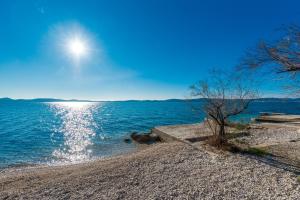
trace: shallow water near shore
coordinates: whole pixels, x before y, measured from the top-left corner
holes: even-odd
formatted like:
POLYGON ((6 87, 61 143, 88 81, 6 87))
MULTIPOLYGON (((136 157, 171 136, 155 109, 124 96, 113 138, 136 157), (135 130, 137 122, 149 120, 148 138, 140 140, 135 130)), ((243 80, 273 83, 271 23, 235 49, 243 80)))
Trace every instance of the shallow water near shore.
MULTIPOLYGON (((116 102, 39 102, 12 101, 10 102, 0 102, 0 168, 5 168, 10 166, 14 166, 38 164, 47 164, 52 165, 78 163, 132 151, 136 148, 135 143, 125 143, 124 139, 129 137, 130 133, 134 131, 141 132, 149 132, 152 127, 162 125, 183 124, 201 122, 205 116, 201 110, 202 102, 196 102, 192 103, 184 101, 138 101, 116 102)), ((283 112, 297 114, 300 103, 296 102, 256 102, 250 105, 249 112, 242 115, 238 118, 248 121, 260 112, 283 112)))

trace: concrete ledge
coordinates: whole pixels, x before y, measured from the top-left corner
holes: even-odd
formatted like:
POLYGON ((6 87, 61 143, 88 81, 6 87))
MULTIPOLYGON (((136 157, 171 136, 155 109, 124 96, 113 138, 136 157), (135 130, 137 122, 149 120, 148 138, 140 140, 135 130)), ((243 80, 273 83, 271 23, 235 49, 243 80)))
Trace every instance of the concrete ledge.
POLYGON ((177 138, 173 136, 167 134, 163 132, 156 128, 153 128, 151 131, 152 134, 154 134, 158 135, 163 142, 169 142, 178 141, 182 141, 177 138))
POLYGON ((267 115, 262 115, 256 118, 255 121, 259 122, 263 122, 280 123, 300 123, 300 115, 295 115, 277 114, 269 114, 267 115))
POLYGON ((207 127, 205 127, 203 123, 199 123, 195 124, 186 124, 180 125, 162 126, 154 127, 151 131, 152 134, 155 134, 160 137, 163 142, 172 142, 176 141, 184 143, 188 145, 197 150, 205 151, 207 153, 214 157, 219 156, 214 152, 213 148, 208 147, 207 145, 203 145, 204 141, 207 137, 211 136, 211 133, 209 132, 207 127))

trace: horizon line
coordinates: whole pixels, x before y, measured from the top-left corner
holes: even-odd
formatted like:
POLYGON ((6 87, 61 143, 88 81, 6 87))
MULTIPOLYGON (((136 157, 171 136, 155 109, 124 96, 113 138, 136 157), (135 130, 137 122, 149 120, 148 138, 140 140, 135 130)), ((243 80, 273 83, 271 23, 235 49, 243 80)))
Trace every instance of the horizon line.
MULTIPOLYGON (((80 99, 71 99, 57 98, 53 98, 49 97, 49 98, 44 97, 34 98, 16 98, 4 97, 0 97, 0 100, 7 99, 15 101, 30 101, 39 100, 44 101, 42 100, 57 101, 72 101, 91 102, 105 102, 124 101, 159 101, 182 100, 180 101, 189 100, 193 100, 206 99, 204 98, 176 98, 158 99, 125 99, 107 100, 98 100, 80 99)), ((262 97, 258 98, 254 98, 254 100, 261 99, 300 99, 300 97, 262 97)))

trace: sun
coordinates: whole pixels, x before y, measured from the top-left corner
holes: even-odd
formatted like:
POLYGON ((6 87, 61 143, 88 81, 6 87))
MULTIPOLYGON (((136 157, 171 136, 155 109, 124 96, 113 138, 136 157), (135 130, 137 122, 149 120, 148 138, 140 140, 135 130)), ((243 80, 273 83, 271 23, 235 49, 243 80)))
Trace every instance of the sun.
POLYGON ((77 37, 73 37, 75 38, 70 38, 67 42, 67 49, 69 53, 73 58, 78 59, 83 57, 87 55, 88 53, 88 46, 84 39, 77 37))

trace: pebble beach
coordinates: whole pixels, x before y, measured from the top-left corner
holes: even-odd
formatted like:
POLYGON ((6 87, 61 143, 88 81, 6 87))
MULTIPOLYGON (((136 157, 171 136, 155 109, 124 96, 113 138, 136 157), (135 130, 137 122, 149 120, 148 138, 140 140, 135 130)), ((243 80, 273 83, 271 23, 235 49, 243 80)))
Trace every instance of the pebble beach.
POLYGON ((252 158, 237 154, 210 154, 205 151, 197 150, 186 144, 179 142, 159 143, 133 153, 87 163, 66 166, 29 168, 20 170, 16 169, 7 170, 0 173, 0 199, 296 199, 300 198, 300 185, 295 174, 269 165, 252 158))

